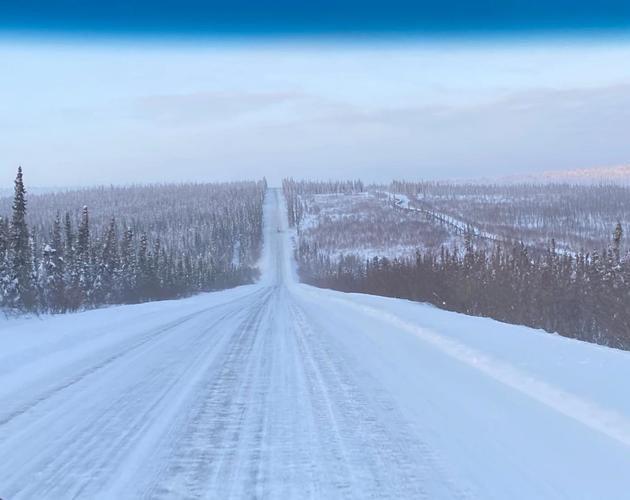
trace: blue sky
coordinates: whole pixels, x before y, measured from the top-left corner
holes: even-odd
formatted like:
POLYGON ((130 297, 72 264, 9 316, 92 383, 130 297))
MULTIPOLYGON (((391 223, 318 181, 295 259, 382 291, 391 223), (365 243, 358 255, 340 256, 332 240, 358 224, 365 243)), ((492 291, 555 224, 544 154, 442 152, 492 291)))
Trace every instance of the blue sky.
POLYGON ((67 33, 101 33, 135 35, 140 34, 209 36, 231 34, 237 36, 293 34, 316 35, 397 34, 463 34, 497 32, 506 33, 535 31, 624 29, 630 27, 630 6, 626 0, 476 0, 321 0, 311 2, 290 0, 120 0, 96 1, 58 0, 8 0, 0 5, 0 28, 8 30, 53 31, 67 33))
POLYGON ((180 3, 183 13, 174 13, 172 6, 158 2, 149 16, 146 2, 112 2, 104 13, 72 1, 57 2, 54 13, 47 7, 27 10, 30 0, 0 17, 0 132, 0 177, 9 183, 17 164, 23 165, 33 185, 62 185, 189 180, 221 180, 266 175, 276 182, 284 175, 319 177, 362 177, 366 179, 472 177, 627 163, 630 158, 630 40, 623 31, 625 3, 610 4, 608 12, 619 16, 594 15, 587 3, 574 2, 545 10, 537 2, 478 2, 470 13, 470 3, 450 3, 456 15, 449 17, 446 4, 392 2, 385 11, 380 3, 347 3, 339 10, 324 2, 317 13, 283 6, 283 2, 270 2, 268 11, 252 6, 245 17, 230 7, 216 18, 227 20, 224 29, 208 21, 217 11, 187 9, 195 2, 180 3), (120 17, 121 9, 133 4, 136 10, 120 17))

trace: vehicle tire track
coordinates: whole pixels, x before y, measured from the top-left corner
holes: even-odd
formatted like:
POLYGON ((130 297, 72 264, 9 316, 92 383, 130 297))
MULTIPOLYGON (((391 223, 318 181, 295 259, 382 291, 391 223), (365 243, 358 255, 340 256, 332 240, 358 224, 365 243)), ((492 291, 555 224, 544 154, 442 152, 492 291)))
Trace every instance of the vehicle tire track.
MULTIPOLYGON (((202 309, 140 334, 140 338, 135 337, 131 340, 106 351, 95 354, 89 358, 102 358, 95 364, 91 364, 61 382, 56 382, 34 398, 29 393, 29 400, 16 403, 3 405, 3 411, 0 415, 0 428, 13 420, 63 391, 105 368, 119 359, 138 349, 142 349, 148 344, 157 340, 162 336, 169 333, 193 319, 217 309, 227 308, 231 309, 235 307, 234 303, 229 302, 202 309)), ((82 365, 89 363, 89 360, 81 360, 82 365)), ((15 398, 4 398, 10 401, 15 398)), ((253 295, 261 292, 259 291, 252 294, 253 295)), ((24 388, 20 389, 25 393, 24 388)))
POLYGON ((456 490, 429 446, 422 442, 375 378, 357 371, 361 364, 354 359, 345 357, 338 347, 330 345, 323 330, 313 330, 316 324, 294 300, 291 309, 295 333, 301 352, 305 374, 310 383, 311 400, 314 405, 312 411, 321 435, 326 437, 323 462, 331 466, 327 473, 333 479, 339 498, 436 498, 465 498, 467 493, 456 490))
MULTIPOLYGON (((148 342, 156 339, 155 335, 139 344, 132 350, 118 355, 96 370, 89 372, 95 376, 99 371, 103 372, 97 381, 82 379, 51 395, 43 404, 50 406, 54 404, 56 394, 64 397, 62 407, 50 411, 62 422, 82 404, 83 389, 92 391, 121 376, 136 363, 139 367, 137 377, 123 384, 122 391, 113 399, 93 402, 83 410, 86 419, 71 429, 57 423, 56 441, 33 456, 26 458, 19 470, 3 483, 3 493, 13 498, 32 498, 30 491, 67 497, 77 497, 81 491, 97 491, 96 485, 103 484, 110 478, 114 469, 143 433, 147 432, 155 418, 156 409, 181 386, 186 385, 186 378, 200 363, 204 364, 211 353, 221 342, 221 330, 215 331, 225 320, 239 311, 243 313, 242 303, 233 303, 220 315, 214 318, 203 328, 191 332, 184 329, 177 343, 170 345, 163 336, 158 334, 159 342, 148 342), (142 358, 152 359, 151 351, 161 352, 171 350, 170 356, 160 356, 164 362, 159 365, 142 365, 142 358), (35 470, 42 479, 35 484, 24 479, 35 470), (13 490, 11 484, 28 484, 23 490, 13 490), (90 470, 90 476, 84 477, 74 471, 90 470), (161 389, 155 394, 156 386, 161 389)), ((15 443, 16 450, 23 435, 46 434, 50 413, 43 410, 35 417, 19 426, 18 431, 5 436, 15 443)), ((177 327, 191 319, 190 315, 174 324, 170 324, 167 331, 176 331, 177 327)), ((215 308, 209 308, 194 314, 198 316, 215 308)), ((39 413, 34 405, 29 412, 39 413)))
POLYGON ((203 498, 210 491, 213 498, 227 498, 229 487, 239 467, 239 443, 248 438, 246 432, 254 407, 259 408, 250 397, 254 385, 257 359, 253 352, 264 339, 259 335, 272 290, 268 289, 266 294, 252 307, 231 336, 225 348, 206 369, 204 380, 182 419, 169 434, 169 440, 162 443, 157 453, 161 458, 161 468, 155 474, 154 482, 143 490, 138 489, 140 497, 153 499, 168 498, 203 498))

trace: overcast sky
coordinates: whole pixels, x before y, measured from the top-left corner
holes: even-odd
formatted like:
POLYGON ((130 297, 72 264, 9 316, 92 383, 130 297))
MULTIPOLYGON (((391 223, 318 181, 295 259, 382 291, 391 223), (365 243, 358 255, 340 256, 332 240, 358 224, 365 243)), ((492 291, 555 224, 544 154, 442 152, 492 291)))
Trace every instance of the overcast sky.
POLYGON ((4 37, 0 42, 0 183, 10 184, 17 166, 22 165, 31 186, 195 180, 225 180, 266 176, 275 183, 286 174, 301 177, 360 177, 364 179, 474 177, 625 163, 630 162, 630 40, 619 38, 566 40, 559 37, 522 41, 506 38, 487 41, 418 39, 377 42, 233 41, 176 42, 164 43, 37 39, 4 37))

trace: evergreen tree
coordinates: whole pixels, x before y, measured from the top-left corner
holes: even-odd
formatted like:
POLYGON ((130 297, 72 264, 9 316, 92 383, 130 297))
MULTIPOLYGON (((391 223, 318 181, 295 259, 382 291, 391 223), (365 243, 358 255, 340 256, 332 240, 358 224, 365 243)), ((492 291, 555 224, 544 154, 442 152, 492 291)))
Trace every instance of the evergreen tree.
POLYGON ((77 235, 76 260, 77 265, 79 286, 81 293, 81 305, 88 305, 92 303, 93 281, 93 276, 91 262, 91 249, 90 240, 89 217, 88 206, 83 206, 81 217, 77 235))
POLYGON ((0 216, 0 307, 8 305, 7 302, 7 296, 10 278, 8 258, 9 238, 9 231, 8 220, 0 216))
POLYGON ((136 300, 135 292, 136 286, 136 264, 133 245, 133 232, 131 228, 127 228, 124 233, 120 248, 120 270, 116 279, 119 298, 120 301, 128 303, 136 300))
POLYGON ((53 312, 59 313, 65 311, 67 307, 66 298, 64 249, 62 238, 61 219, 58 211, 53 226, 51 241, 51 246, 52 252, 48 286, 49 286, 48 298, 49 309, 53 312))
POLYGON ((53 272, 53 268, 54 250, 50 245, 46 244, 43 249, 40 263, 38 271, 38 278, 37 282, 38 286, 39 308, 44 311, 48 311, 51 310, 51 299, 50 294, 52 289, 51 284, 53 272))
POLYGON ((145 233, 141 233, 140 238, 137 256, 136 283, 138 300, 144 300, 149 296, 148 289, 150 278, 150 266, 149 262, 147 237, 145 233))
POLYGON ((615 262, 615 265, 618 265, 620 263, 621 249, 621 243, 623 232, 622 226, 619 221, 616 225, 613 235, 613 250, 615 262))
POLYGON ((111 303, 115 301, 114 284, 119 265, 118 250, 118 243, 115 218, 112 218, 109 225, 103 241, 102 252, 99 259, 97 276, 95 282, 95 292, 98 296, 98 302, 111 303))
POLYGON ((149 271, 149 296, 152 298, 160 298, 161 284, 161 247, 160 238, 158 237, 155 241, 151 255, 149 271))
POLYGON ((26 192, 23 181, 22 170, 19 166, 15 182, 13 210, 10 228, 8 252, 9 281, 7 293, 8 305, 19 310, 28 311, 34 310, 36 303, 36 297, 33 280, 33 260, 31 244, 26 219, 26 192))
POLYGON ((65 268, 65 276, 64 280, 66 287, 66 304, 69 309, 75 310, 80 307, 82 300, 82 293, 80 283, 78 264, 76 254, 75 235, 70 214, 66 212, 64 218, 64 235, 65 239, 64 244, 65 268))

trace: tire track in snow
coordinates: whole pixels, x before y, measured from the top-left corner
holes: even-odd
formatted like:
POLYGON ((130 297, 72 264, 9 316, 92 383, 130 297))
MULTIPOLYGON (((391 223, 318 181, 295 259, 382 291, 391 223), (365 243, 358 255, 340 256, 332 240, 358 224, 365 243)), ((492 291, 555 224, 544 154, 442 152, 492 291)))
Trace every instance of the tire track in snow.
POLYGON ((419 439, 387 394, 373 377, 367 378, 356 371, 356 366, 351 366, 353 361, 327 343, 327 339, 336 333, 314 329, 315 325, 294 298, 291 305, 294 328, 298 341, 313 403, 312 413, 316 418, 320 436, 327 444, 322 450, 325 459, 321 462, 331 465, 325 474, 334 479, 335 488, 341 498, 465 498, 466 493, 455 488, 429 447, 419 439))
MULTIPOLYGON (((91 497, 110 478, 122 457, 132 448, 139 437, 148 431, 152 422, 157 421, 156 410, 180 387, 185 387, 191 371, 200 363, 205 363, 208 355, 215 347, 219 338, 209 334, 226 319, 238 312, 240 304, 232 302, 224 313, 214 318, 203 329, 183 330, 180 338, 158 336, 158 342, 144 342, 139 348, 118 356, 87 380, 78 381, 50 397, 44 405, 52 406, 61 398, 61 408, 34 409, 29 413, 36 413, 30 421, 23 422, 19 418, 11 428, 18 426, 18 431, 4 433, 3 447, 17 450, 23 436, 41 435, 48 447, 33 453, 12 454, 13 469, 20 470, 2 481, 3 493, 13 498, 29 498, 47 496, 77 497, 81 492, 92 491, 91 497), (85 390, 92 392, 100 388, 106 391, 111 381, 121 380, 120 392, 110 392, 111 398, 84 404, 85 390), (25 479, 35 473, 43 479, 31 483, 25 479), (72 415, 80 411, 84 418, 81 422, 73 421, 72 415), (57 438, 51 443, 45 436, 53 429, 57 438), (21 489, 13 490, 10 484, 27 485, 21 489), (90 470, 90 474, 85 476, 76 471, 90 470), (161 364, 151 363, 160 358, 161 364), (50 422, 51 415, 58 422, 50 422)), ((31 418, 28 411, 23 418, 31 418)), ((175 326, 168 331, 178 331, 175 326)))
POLYGON ((272 291, 268 289, 261 299, 245 308, 246 316, 230 334, 226 345, 207 367, 190 401, 181 408, 182 417, 175 421, 154 453, 160 457, 158 470, 152 471, 149 483, 140 485, 134 490, 139 497, 155 499, 166 498, 203 498, 206 492, 212 492, 214 498, 226 498, 225 486, 229 484, 229 477, 237 464, 237 446, 248 427, 244 423, 252 401, 248 399, 253 382, 251 377, 241 377, 242 372, 246 374, 255 357, 250 355, 259 339, 257 335, 272 291))
MULTIPOLYGON (((122 357, 138 349, 142 349, 148 344, 154 342, 159 338, 193 319, 216 309, 232 308, 235 304, 227 302, 199 310, 141 334, 139 339, 134 336, 132 340, 97 353, 92 356, 87 360, 81 360, 81 366, 90 363, 93 358, 100 360, 94 364, 89 364, 61 382, 56 382, 45 390, 40 392, 35 398, 22 386, 20 391, 29 398, 25 402, 9 404, 5 403, 3 407, 4 412, 0 414, 0 428, 25 413, 58 394, 101 370, 122 357)), ((2 399, 11 401, 7 396, 2 399)))
MULTIPOLYGON (((148 470, 138 475, 149 478, 147 484, 138 485, 132 496, 155 499, 176 498, 428 498, 437 490, 427 483, 440 483, 444 476, 430 449, 416 438, 411 429, 383 393, 376 407, 356 378, 356 374, 344 367, 345 359, 326 345, 321 338, 332 333, 316 331, 286 287, 271 288, 269 295, 251 306, 251 310, 231 336, 228 345, 207 369, 180 420, 174 422, 154 454, 161 465, 158 470, 148 470)), ((445 480, 441 498, 462 498, 445 480)))

